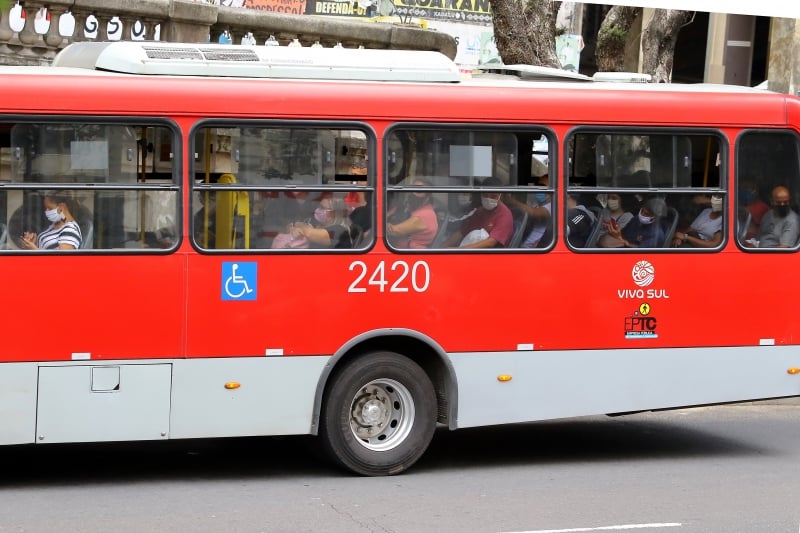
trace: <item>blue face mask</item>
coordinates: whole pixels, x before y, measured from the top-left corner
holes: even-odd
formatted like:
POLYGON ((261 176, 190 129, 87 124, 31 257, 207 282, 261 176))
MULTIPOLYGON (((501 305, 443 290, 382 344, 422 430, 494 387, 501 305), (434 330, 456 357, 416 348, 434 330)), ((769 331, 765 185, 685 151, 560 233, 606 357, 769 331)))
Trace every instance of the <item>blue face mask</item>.
POLYGON ((546 202, 547 201, 547 197, 546 193, 535 193, 534 196, 537 202, 541 204, 546 202))
POLYGON ((751 204, 753 202, 755 194, 751 190, 741 189, 739 191, 739 198, 742 204, 747 205, 751 204))

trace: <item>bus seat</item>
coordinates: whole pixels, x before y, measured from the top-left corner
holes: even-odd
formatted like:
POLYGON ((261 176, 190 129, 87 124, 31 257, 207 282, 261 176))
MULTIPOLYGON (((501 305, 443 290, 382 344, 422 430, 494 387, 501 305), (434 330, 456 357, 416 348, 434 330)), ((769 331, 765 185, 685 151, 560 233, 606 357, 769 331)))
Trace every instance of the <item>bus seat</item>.
POLYGON ((508 248, 518 248, 520 245, 527 225, 528 213, 523 209, 512 209, 514 231, 508 245, 508 248))
POLYGON ((679 219, 679 212, 673 207, 667 207, 667 215, 664 223, 665 239, 661 246, 662 247, 670 247, 676 231, 679 219))
POLYGON ((438 229, 436 235, 429 248, 440 248, 445 241, 447 236, 448 219, 445 215, 444 217, 438 219, 438 229))
POLYGON ((78 220, 78 224, 81 230, 82 240, 81 244, 80 249, 93 249, 93 221, 89 218, 82 218, 84 219, 78 220))
POLYGON ((6 224, 0 223, 0 249, 6 249, 7 245, 6 246, 7 238, 7 228, 6 224))
POLYGON ((597 247, 597 243, 603 226, 603 217, 605 210, 597 206, 590 206, 589 208, 595 215, 595 220, 588 238, 585 245, 585 248, 592 248, 597 247))
POLYGON ((737 222, 737 236, 739 240, 744 240, 749 229, 752 217, 751 213, 748 209, 740 207, 738 211, 737 222))

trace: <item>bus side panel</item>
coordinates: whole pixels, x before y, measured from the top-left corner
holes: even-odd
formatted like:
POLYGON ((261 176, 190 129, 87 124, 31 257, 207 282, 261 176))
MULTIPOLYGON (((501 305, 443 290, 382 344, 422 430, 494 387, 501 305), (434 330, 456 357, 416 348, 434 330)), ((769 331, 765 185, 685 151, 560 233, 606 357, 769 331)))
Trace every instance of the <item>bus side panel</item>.
POLYGON ((36 395, 37 365, 33 363, 5 363, 0 366, 0 445, 34 443, 36 418, 36 395))
POLYGON ((181 254, 161 255, 82 255, 62 253, 57 255, 24 255, 2 257, 3 276, 7 283, 4 298, 9 305, 3 318, 3 326, 7 332, 0 348, 0 361, 51 361, 167 358, 183 356, 182 344, 184 329, 184 258, 181 254))
POLYGON ((273 357, 251 358, 194 359, 174 361, 170 438, 190 438, 236 436, 307 434, 311 431, 315 393, 323 368, 329 361, 328 357, 273 357))
POLYGON ((41 366, 39 370, 36 427, 37 443, 86 442, 151 440, 166 439, 169 434, 170 390, 171 382, 171 365, 166 363, 152 364, 104 364, 41 366))
POLYGON ((458 381, 458 409, 457 424, 458 428, 548 419, 636 411, 800 395, 800 375, 787 374, 787 368, 800 366, 800 357, 795 346, 752 347, 625 350, 545 351, 452 354, 451 359, 458 381), (512 376, 510 381, 498 381, 500 375, 512 376))

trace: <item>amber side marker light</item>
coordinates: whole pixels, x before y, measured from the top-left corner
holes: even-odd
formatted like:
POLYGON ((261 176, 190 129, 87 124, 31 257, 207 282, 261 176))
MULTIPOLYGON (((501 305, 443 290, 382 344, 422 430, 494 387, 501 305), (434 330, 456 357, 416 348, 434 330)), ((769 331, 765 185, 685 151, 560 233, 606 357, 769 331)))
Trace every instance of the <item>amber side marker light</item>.
POLYGON ((238 382, 228 382, 224 384, 225 389, 231 390, 240 388, 240 383, 238 382))
POLYGON ((796 367, 792 367, 787 370, 788 374, 793 375, 800 374, 800 368, 796 367))
POLYGON ((510 375, 504 374, 497 376, 497 380, 501 382, 508 382, 512 380, 512 376, 510 375))

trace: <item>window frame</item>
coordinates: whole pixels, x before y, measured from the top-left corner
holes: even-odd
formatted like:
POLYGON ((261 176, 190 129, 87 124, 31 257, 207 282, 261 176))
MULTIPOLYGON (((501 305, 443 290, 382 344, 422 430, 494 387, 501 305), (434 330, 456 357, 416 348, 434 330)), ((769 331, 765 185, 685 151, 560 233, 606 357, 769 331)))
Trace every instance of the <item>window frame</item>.
POLYGON ((177 122, 169 118, 144 116, 105 116, 72 114, 68 115, 37 115, 3 114, 0 119, 0 123, 8 124, 57 125, 82 123, 108 126, 165 128, 172 136, 171 183, 141 183, 137 181, 130 183, 76 182, 69 183, 48 181, 26 183, 22 182, 0 182, 0 191, 89 191, 93 193, 107 191, 139 192, 144 191, 166 191, 173 192, 175 196, 175 239, 171 246, 164 248, 150 248, 146 247, 130 248, 81 248, 74 250, 42 250, 0 249, 1 255, 44 255, 48 256, 93 255, 168 255, 177 251, 183 240, 183 226, 181 222, 183 215, 183 159, 180 155, 183 151, 183 139, 181 130, 177 122))

